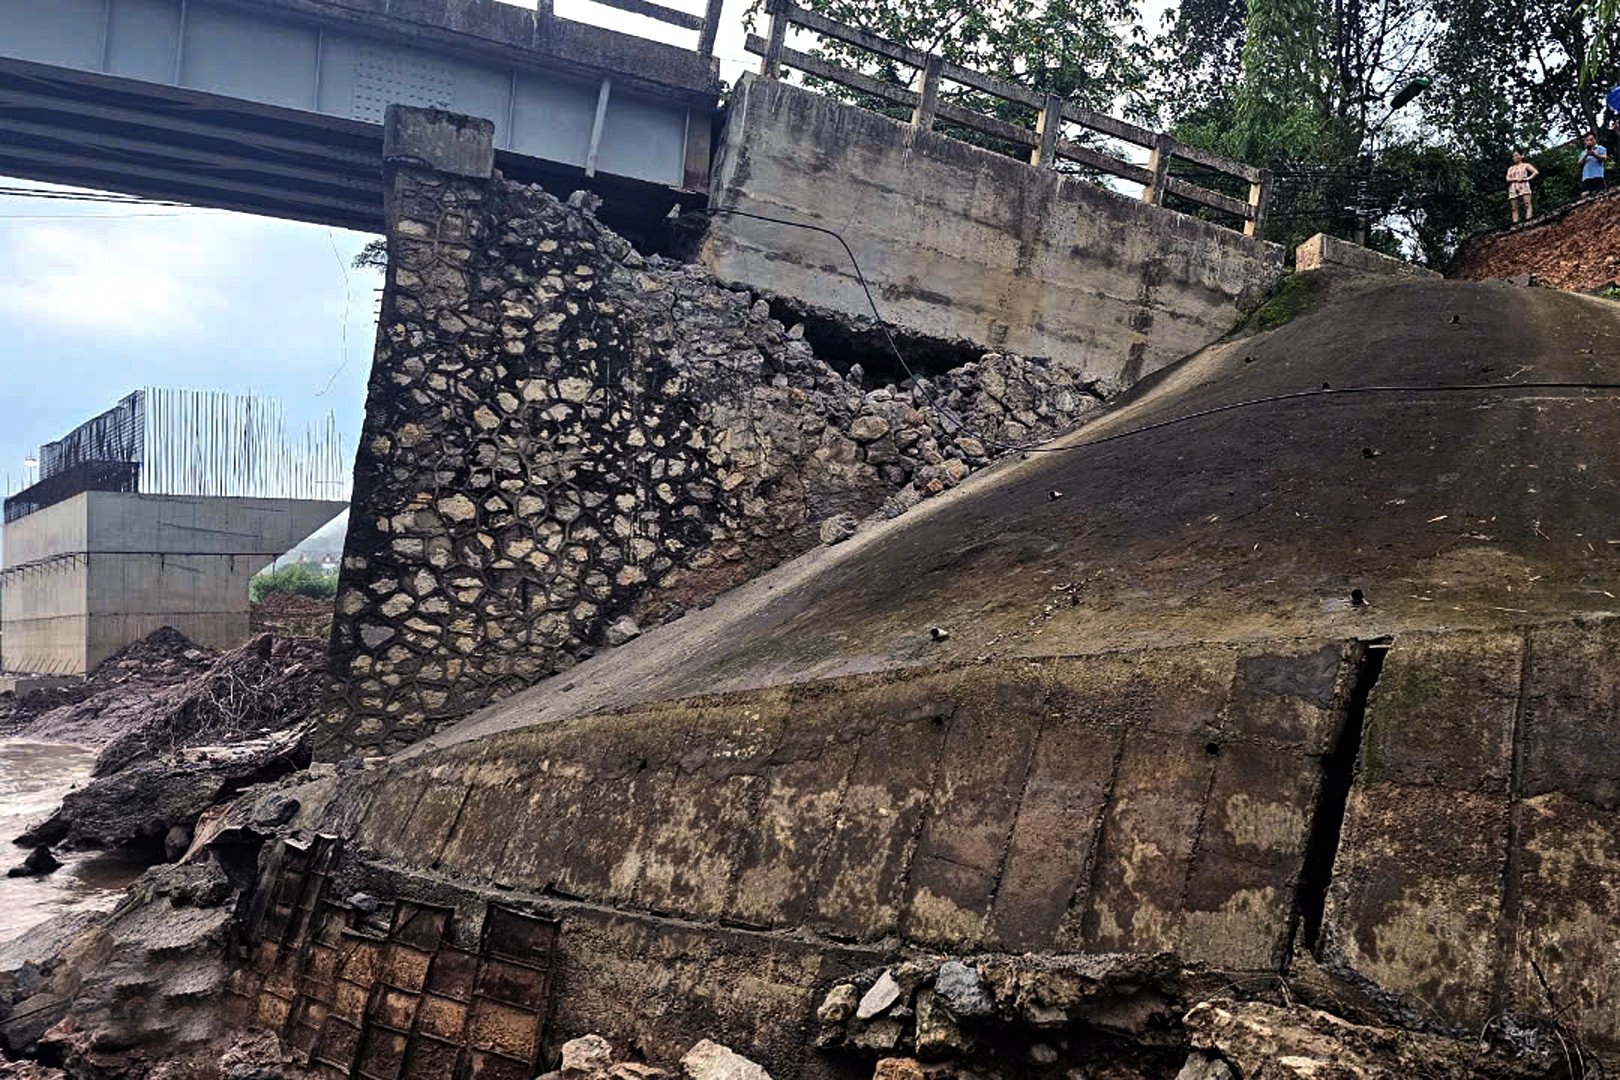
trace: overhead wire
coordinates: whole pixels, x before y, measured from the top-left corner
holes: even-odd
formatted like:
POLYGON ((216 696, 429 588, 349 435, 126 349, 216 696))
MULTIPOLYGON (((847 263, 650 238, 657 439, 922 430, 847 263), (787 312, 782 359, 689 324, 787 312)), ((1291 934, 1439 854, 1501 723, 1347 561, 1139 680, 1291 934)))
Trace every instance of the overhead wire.
MULTIPOLYGON (((957 430, 963 431, 994 449, 1026 453, 1054 453, 1091 448, 1213 416, 1273 404, 1322 397, 1352 395, 1459 393, 1506 393, 1570 391, 1597 391, 1620 392, 1620 381, 1553 380, 1524 382, 1380 384, 1344 387, 1323 386, 1224 403, 1083 441, 1060 446, 1006 443, 970 428, 960 415, 936 399, 931 404, 957 430)), ((851 247, 837 231, 829 227, 730 208, 712 207, 696 211, 705 216, 734 216, 794 227, 827 235, 837 241, 849 259, 874 318, 891 352, 908 378, 919 387, 926 383, 911 369, 897 343, 887 320, 881 314, 870 286, 851 247)))
POLYGON ((7 198, 81 204, 96 206, 139 208, 137 213, 86 213, 82 214, 28 213, 0 213, 0 220, 64 220, 85 221, 180 217, 220 214, 226 211, 170 200, 97 192, 30 188, 13 185, 0 185, 0 198, 7 198))

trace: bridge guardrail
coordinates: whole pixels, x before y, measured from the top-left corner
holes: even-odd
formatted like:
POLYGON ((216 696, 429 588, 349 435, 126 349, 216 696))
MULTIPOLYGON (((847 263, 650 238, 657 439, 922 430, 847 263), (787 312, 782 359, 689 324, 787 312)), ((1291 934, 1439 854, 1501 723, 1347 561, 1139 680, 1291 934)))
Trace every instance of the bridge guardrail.
MULTIPOLYGON (((700 15, 658 3, 653 0, 593 0, 599 4, 629 13, 645 16, 682 29, 698 31, 699 35, 696 51, 704 57, 713 56, 723 0, 707 0, 705 14, 700 15)), ((550 4, 544 6, 549 10, 550 4)))
MULTIPOLYGON (((930 131, 939 120, 1030 149, 1030 165, 1051 169, 1063 159, 1142 185, 1144 202, 1160 206, 1167 194, 1241 218, 1245 235, 1261 235, 1272 189, 1271 172, 1179 142, 1172 137, 988 74, 947 62, 940 56, 898 44, 799 6, 790 0, 770 0, 768 37, 748 34, 745 48, 762 59, 761 76, 776 80, 785 66, 913 110, 911 124, 930 131), (897 86, 786 46, 788 28, 799 27, 917 69, 921 77, 920 90, 897 86), (943 79, 1037 111, 1038 117, 1034 131, 992 116, 957 106, 939 99, 939 84, 943 79), (1169 174, 1172 160, 1181 159, 1249 183, 1246 202, 1169 174), (1062 137, 1065 122, 1148 149, 1151 155, 1146 167, 1062 137)), ((616 5, 645 0, 612 0, 616 5)))

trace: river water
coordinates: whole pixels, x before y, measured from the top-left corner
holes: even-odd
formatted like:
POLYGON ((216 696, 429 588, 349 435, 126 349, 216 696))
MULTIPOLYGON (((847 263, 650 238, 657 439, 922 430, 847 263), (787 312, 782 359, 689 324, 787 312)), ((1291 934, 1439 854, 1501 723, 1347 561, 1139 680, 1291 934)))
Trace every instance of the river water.
MULTIPOLYGON (((51 874, 38 877, 12 878, 0 876, 0 942, 11 940, 30 927, 66 910, 111 909, 124 888, 139 875, 145 864, 115 853, 83 852, 57 852, 63 866, 51 874)), ((78 746, 0 739, 0 875, 26 857, 29 850, 9 843, 29 825, 49 814, 67 791, 88 778, 98 751, 78 746)))

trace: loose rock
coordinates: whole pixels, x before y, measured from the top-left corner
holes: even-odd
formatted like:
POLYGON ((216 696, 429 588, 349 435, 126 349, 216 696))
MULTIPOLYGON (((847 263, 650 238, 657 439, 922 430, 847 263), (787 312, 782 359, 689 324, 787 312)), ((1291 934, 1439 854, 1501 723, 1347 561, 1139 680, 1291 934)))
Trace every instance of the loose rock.
POLYGON ((640 636, 643 631, 634 619, 628 616, 624 616, 612 623, 607 629, 605 635, 606 643, 611 646, 617 646, 622 645, 640 636))
POLYGON ((706 1039, 696 1044, 681 1060, 681 1066, 686 1080, 771 1080, 768 1072, 756 1063, 725 1046, 706 1039))
POLYGON ((942 964, 935 978, 934 987, 936 993, 957 1017, 974 1017, 988 1015, 993 1009, 984 992, 978 972, 972 967, 959 961, 951 960, 942 964))
POLYGON ((7 877, 43 876, 59 868, 61 864, 46 845, 37 845, 22 862, 7 871, 7 877))
POLYGON ((847 983, 842 983, 833 987, 828 993, 817 1011, 818 1021, 824 1025, 841 1023, 853 1015, 859 1003, 860 997, 854 985, 847 983))
POLYGON ((855 1014, 857 1020, 868 1020, 880 1015, 893 1006, 900 996, 900 987, 889 970, 885 970, 875 983, 870 987, 860 1001, 855 1014))
POLYGON ((561 1071, 564 1077, 586 1077, 606 1070, 612 1063, 612 1046, 606 1039, 596 1034, 589 1034, 564 1043, 561 1052, 561 1071))
POLYGON ((820 527, 819 534, 822 544, 830 546, 843 542, 853 536, 858 528, 858 520, 852 514, 839 514, 824 520, 820 527))

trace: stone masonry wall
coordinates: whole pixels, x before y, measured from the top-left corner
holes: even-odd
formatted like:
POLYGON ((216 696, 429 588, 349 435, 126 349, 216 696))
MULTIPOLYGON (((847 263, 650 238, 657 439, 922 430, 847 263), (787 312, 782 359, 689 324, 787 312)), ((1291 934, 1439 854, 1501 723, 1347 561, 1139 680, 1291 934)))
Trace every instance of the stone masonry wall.
POLYGON ((997 445, 1051 435, 1099 404, 1094 387, 1042 363, 996 353, 934 377, 872 387, 859 370, 835 371, 749 292, 723 287, 702 268, 639 255, 595 218, 589 195, 562 200, 478 168, 432 167, 440 146, 482 137, 477 122, 401 109, 415 126, 400 124, 387 184, 389 267, 334 624, 333 664, 343 698, 324 732, 329 756, 362 746, 396 747, 638 632, 640 623, 670 619, 818 542, 843 538, 861 517, 893 513, 957 483, 993 458, 997 445))

